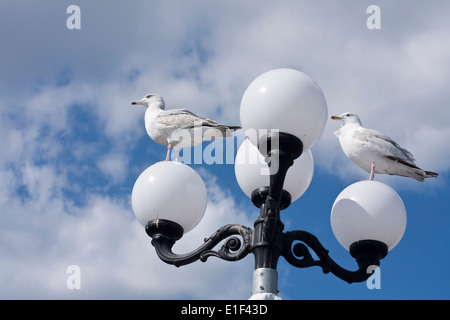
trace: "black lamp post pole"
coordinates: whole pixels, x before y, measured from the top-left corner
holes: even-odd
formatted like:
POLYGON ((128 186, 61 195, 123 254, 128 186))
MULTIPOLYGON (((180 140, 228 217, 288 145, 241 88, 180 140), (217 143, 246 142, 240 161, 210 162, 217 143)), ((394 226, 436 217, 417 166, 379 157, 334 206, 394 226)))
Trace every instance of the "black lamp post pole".
POLYGON ((287 191, 283 190, 284 181, 288 170, 302 153, 303 147, 301 140, 291 135, 275 133, 264 137, 260 140, 259 147, 260 152, 265 156, 270 169, 270 186, 260 188, 254 191, 252 195, 252 200, 255 205, 260 208, 260 214, 258 219, 254 222, 253 247, 253 253, 255 257, 255 269, 253 277, 253 294, 261 292, 277 293, 277 263, 279 258, 283 253, 282 239, 284 226, 281 220, 280 211, 288 207, 291 202, 291 196, 287 191))

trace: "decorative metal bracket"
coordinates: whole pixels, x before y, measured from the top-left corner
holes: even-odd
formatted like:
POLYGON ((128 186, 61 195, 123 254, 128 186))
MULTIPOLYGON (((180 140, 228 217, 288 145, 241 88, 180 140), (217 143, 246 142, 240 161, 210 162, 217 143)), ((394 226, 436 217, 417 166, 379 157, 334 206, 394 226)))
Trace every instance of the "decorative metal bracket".
POLYGON ((370 266, 379 265, 379 260, 385 257, 388 251, 387 246, 380 242, 371 240, 361 241, 352 245, 350 252, 357 262, 360 269, 352 272, 341 267, 329 256, 328 252, 314 235, 305 231, 292 231, 281 234, 281 243, 269 243, 265 241, 255 241, 258 237, 257 232, 242 225, 232 224, 224 226, 204 240, 204 244, 190 253, 184 254, 174 254, 172 248, 179 234, 175 235, 174 230, 182 231, 181 227, 173 222, 164 220, 150 222, 147 226, 147 232, 153 238, 152 243, 160 259, 169 264, 173 264, 177 267, 192 263, 198 260, 205 262, 211 256, 228 261, 238 261, 247 256, 250 252, 254 253, 256 258, 255 262, 256 268, 269 267, 276 269, 277 258, 281 255, 292 265, 298 268, 305 268, 315 266, 320 266, 325 274, 330 272, 339 278, 349 283, 366 281, 372 274, 367 272, 370 266), (227 240, 218 251, 211 250, 223 240, 227 240), (315 261, 308 248, 312 249, 319 259, 315 261), (269 251, 271 259, 266 258, 269 251), (265 254, 262 249, 269 249, 265 254), (240 235, 242 242, 238 237, 234 235, 240 235), (279 247, 274 251, 272 247, 279 247), (294 243, 300 241, 304 243, 294 243))
POLYGON ((208 238, 204 239, 204 244, 190 253, 184 254, 176 254, 172 252, 172 248, 176 241, 182 236, 183 232, 182 227, 171 221, 161 220, 151 221, 147 224, 146 230, 148 235, 152 237, 152 243, 160 259, 167 263, 172 264, 178 267, 184 265, 189 264, 198 260, 205 262, 211 255, 229 261, 235 261, 240 260, 251 252, 251 242, 252 230, 241 225, 235 224, 226 225, 219 229, 208 238), (211 250, 224 239, 228 239, 218 251, 211 250), (243 242, 237 237, 233 235, 241 235, 243 242))
POLYGON ((388 247, 382 242, 371 240, 366 240, 355 243, 350 247, 350 254, 356 259, 359 268, 355 271, 350 271, 341 267, 328 255, 329 251, 323 247, 315 235, 305 231, 292 231, 283 234, 283 257, 292 265, 299 268, 303 268, 315 266, 320 266, 325 274, 330 272, 339 278, 349 283, 366 281, 370 276, 372 272, 368 272, 369 267, 374 265, 379 266, 379 261, 387 255, 388 251, 388 247), (320 260, 315 260, 309 251, 308 246, 312 249, 320 260), (295 240, 303 242, 294 244, 295 240))

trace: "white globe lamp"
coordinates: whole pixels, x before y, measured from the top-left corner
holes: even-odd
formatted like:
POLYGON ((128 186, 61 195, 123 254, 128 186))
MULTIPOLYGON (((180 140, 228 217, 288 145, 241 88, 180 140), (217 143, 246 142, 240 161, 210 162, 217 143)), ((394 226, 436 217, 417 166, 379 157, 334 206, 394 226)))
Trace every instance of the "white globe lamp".
POLYGON ((260 138, 269 132, 277 131, 294 135, 302 141, 304 150, 308 149, 318 141, 325 127, 328 115, 326 100, 320 87, 307 75, 297 70, 283 68, 269 71, 256 78, 249 86, 245 92, 241 101, 240 112, 240 118, 242 127, 253 144, 257 145, 260 138))
MULTIPOLYGON (((244 193, 251 199, 253 191, 261 187, 268 186, 270 182, 269 167, 265 160, 264 156, 259 152, 258 148, 251 143, 247 138, 241 145, 236 155, 235 164, 235 174, 239 185, 244 193)), ((306 150, 300 157, 295 160, 293 165, 288 170, 284 184, 283 189, 290 193, 292 203, 302 196, 309 186, 313 176, 314 168, 314 164, 311 150, 306 150)))
POLYGON ((352 244, 362 241, 369 240, 373 240, 381 242, 385 244, 389 250, 395 247, 401 239, 405 231, 407 219, 406 210, 403 202, 399 195, 390 187, 378 181, 360 181, 349 186, 340 193, 334 202, 331 213, 331 224, 333 232, 335 236, 342 246, 349 250, 352 244))
POLYGON ((202 179, 194 169, 182 163, 170 161, 163 161, 155 164, 146 169, 138 178, 133 188, 132 195, 132 204, 133 210, 139 222, 145 227, 151 221, 157 225, 159 221, 170 221, 175 223, 182 227, 184 234, 193 229, 201 220, 206 209, 207 201, 207 193, 205 185, 202 179))

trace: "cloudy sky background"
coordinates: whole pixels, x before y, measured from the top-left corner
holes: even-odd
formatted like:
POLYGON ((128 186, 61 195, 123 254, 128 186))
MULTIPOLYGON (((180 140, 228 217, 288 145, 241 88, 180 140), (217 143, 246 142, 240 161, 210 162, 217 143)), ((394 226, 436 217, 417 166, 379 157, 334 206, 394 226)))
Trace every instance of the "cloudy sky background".
MULTIPOLYGON (((134 217, 130 201, 131 189, 139 174, 147 167, 165 157, 165 147, 153 143, 146 134, 143 121, 144 109, 129 104, 150 92, 161 93, 169 108, 186 108, 224 123, 238 124, 240 99, 250 82, 263 72, 280 67, 295 68, 308 74, 321 86, 327 100, 330 115, 351 111, 360 115, 363 125, 386 133, 415 155, 419 166, 440 173, 440 177, 421 183, 402 177, 375 177, 396 189, 405 203, 408 214, 408 226, 403 240, 381 263, 381 290, 370 290, 363 284, 349 285, 317 268, 298 270, 279 260, 280 294, 285 299, 347 298, 382 299, 408 299, 449 298, 448 209, 450 154, 450 90, 449 1, 341 1, 142 1, 0 1, 0 142, 0 299, 246 299, 250 296, 253 261, 252 256, 235 264, 211 258, 207 262, 176 268, 159 261, 144 230, 134 217), (366 8, 373 3, 381 7, 381 30, 368 30, 366 8), (81 8, 81 30, 68 30, 66 8, 74 3, 81 8), (77 264, 81 270, 81 290, 68 290, 66 267, 77 264)), ((286 230, 303 229, 315 233, 337 262, 350 269, 355 269, 355 262, 333 237, 329 221, 331 207, 339 192, 352 183, 366 178, 367 174, 345 158, 333 133, 340 125, 329 120, 322 137, 312 150, 315 162, 315 175, 309 190, 283 214, 286 230)), ((229 223, 239 223, 252 227, 257 211, 240 189, 234 177, 234 166, 230 165, 193 165, 207 184, 208 207, 202 222, 176 245, 177 252, 183 253, 195 248, 219 227, 229 223)))

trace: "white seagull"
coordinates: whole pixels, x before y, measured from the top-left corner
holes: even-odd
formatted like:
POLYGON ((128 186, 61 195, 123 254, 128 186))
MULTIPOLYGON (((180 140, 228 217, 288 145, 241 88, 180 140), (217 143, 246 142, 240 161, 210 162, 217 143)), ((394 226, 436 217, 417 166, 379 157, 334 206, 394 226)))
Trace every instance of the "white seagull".
POLYGON ((339 139, 343 151, 347 157, 364 170, 370 173, 370 180, 373 180, 375 173, 410 177, 419 181, 423 182, 425 178, 437 177, 438 173, 423 170, 416 166, 414 157, 409 151, 401 147, 389 137, 378 131, 369 129, 362 127, 360 119, 356 114, 350 113, 344 113, 339 116, 332 116, 331 119, 340 121, 342 127, 334 133, 339 139))
POLYGON ((200 117, 193 113, 185 109, 175 109, 165 110, 165 103, 162 97, 158 94, 149 94, 140 100, 132 102, 132 105, 142 105, 148 108, 145 113, 145 127, 148 134, 153 140, 159 144, 168 146, 166 161, 170 160, 170 155, 172 146, 176 151, 176 159, 178 159, 179 150, 184 147, 188 147, 200 144, 204 141, 210 141, 216 138, 222 137, 224 138, 231 137, 231 133, 241 128, 238 126, 228 126, 219 124, 215 121, 207 118, 200 117))

